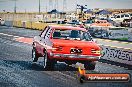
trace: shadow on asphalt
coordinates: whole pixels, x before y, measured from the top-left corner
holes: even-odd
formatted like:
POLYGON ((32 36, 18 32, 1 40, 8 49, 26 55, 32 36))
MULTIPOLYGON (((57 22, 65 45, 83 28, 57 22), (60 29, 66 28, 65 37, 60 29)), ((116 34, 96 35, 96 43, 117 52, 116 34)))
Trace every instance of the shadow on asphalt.
POLYGON ((118 66, 126 68, 128 70, 132 70, 132 65, 129 65, 121 63, 108 60, 100 59, 99 62, 105 63, 118 66))
MULTIPOLYGON (((33 63, 31 62, 33 61, 22 61, 8 60, 0 60, 0 61, 4 63, 4 67, 5 66, 9 68, 19 69, 24 70, 29 70, 42 71, 48 71, 50 70, 45 70, 41 64, 39 63, 41 62, 33 63)), ((56 64, 55 65, 54 70, 51 71, 77 71, 77 69, 75 68, 62 63, 58 63, 56 64)))

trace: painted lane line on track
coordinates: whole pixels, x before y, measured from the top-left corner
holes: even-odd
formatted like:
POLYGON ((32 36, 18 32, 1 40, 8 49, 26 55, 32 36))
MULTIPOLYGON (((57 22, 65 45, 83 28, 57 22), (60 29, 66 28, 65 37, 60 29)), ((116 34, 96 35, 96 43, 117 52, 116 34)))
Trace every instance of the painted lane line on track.
POLYGON ((132 50, 132 48, 126 48, 115 46, 108 45, 98 44, 99 46, 103 46, 115 48, 121 49, 132 50))
POLYGON ((32 44, 33 39, 31 38, 22 37, 13 35, 2 33, 0 33, 0 35, 2 35, 11 37, 15 38, 13 40, 24 43, 28 44, 32 44))
POLYGON ((103 39, 97 39, 97 40, 109 42, 113 42, 125 44, 132 44, 131 42, 126 42, 116 41, 103 39))
POLYGON ((33 40, 32 38, 19 37, 19 38, 14 39, 19 42, 30 44, 32 44, 33 40))
POLYGON ((10 35, 12 34, 10 34, 0 33, 0 35, 9 36, 9 37, 13 37, 17 38, 21 36, 10 35))
POLYGON ((21 36, 14 36, 15 38, 19 38, 21 36))

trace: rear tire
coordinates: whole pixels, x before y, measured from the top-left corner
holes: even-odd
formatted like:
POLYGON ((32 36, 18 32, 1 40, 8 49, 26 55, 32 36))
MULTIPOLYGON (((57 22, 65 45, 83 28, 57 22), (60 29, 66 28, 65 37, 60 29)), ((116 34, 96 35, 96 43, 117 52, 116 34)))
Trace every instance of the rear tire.
POLYGON ((43 68, 47 70, 53 70, 54 69, 55 61, 56 60, 49 59, 48 56, 47 52, 45 50, 44 55, 43 64, 43 68))
POLYGON ((86 62, 88 63, 84 63, 84 66, 86 70, 94 70, 95 68, 96 62, 86 62))
POLYGON ((34 47, 32 50, 32 58, 33 62, 37 62, 38 58, 36 51, 36 49, 34 47))

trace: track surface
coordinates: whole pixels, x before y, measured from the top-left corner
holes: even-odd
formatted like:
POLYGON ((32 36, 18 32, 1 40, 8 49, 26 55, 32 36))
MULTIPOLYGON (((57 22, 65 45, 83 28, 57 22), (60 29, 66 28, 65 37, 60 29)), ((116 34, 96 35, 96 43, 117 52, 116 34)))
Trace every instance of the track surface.
MULTIPOLYGON (((16 28, 10 27, 0 26, 0 87, 132 87, 132 81, 129 83, 96 83, 88 83, 80 84, 77 82, 76 75, 76 69, 67 65, 63 63, 60 63, 56 64, 55 69, 55 71, 44 71, 41 62, 41 57, 37 64, 32 64, 31 53, 32 48, 31 44, 29 44, 21 42, 16 41, 16 38, 24 37, 25 38, 31 38, 35 36, 40 34, 40 31, 34 30, 25 29, 21 28, 16 28)), ((132 74, 132 70, 129 70, 125 68, 107 64, 105 63, 97 62, 96 69, 93 71, 87 71, 90 73, 130 73, 131 76, 132 74)))

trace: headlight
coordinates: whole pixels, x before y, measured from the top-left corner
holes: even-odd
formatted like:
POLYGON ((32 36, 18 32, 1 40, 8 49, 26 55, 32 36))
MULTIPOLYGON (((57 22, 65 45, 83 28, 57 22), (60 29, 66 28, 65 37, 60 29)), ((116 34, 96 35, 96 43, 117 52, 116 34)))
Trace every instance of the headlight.
POLYGON ((101 54, 101 50, 99 50, 91 49, 91 53, 94 54, 99 54, 100 55, 101 54))

